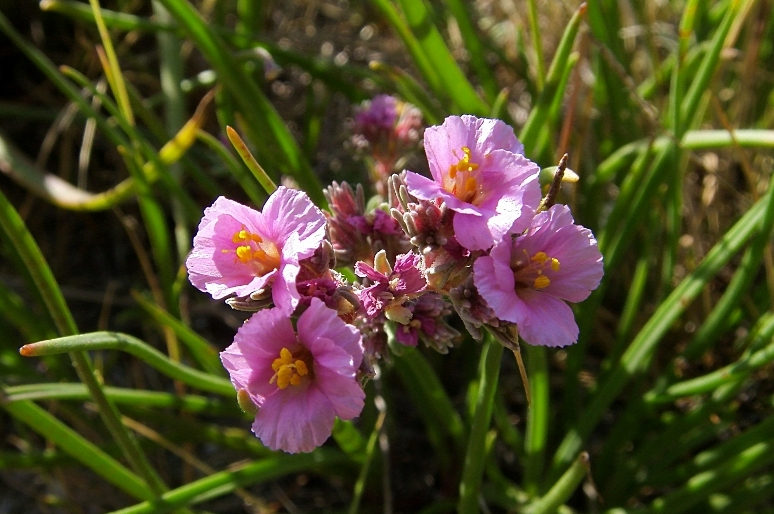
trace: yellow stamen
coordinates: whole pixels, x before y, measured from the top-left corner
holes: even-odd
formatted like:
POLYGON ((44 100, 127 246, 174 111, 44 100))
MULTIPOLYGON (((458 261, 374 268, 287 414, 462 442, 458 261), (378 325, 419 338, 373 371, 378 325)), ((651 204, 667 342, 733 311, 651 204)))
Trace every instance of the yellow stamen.
POLYGON ((280 255, 276 246, 270 241, 266 241, 258 234, 250 232, 244 225, 240 230, 235 232, 232 236, 232 242, 238 245, 233 250, 229 249, 221 249, 222 253, 234 253, 236 260, 251 267, 256 276, 262 276, 279 267, 280 261, 280 255))
POLYGON ((550 285, 550 279, 541 273, 536 279, 535 278, 534 285, 535 289, 542 289, 550 285))
POLYGON ((466 172, 464 171, 471 172, 478 169, 479 165, 474 162, 470 162, 471 151, 469 147, 462 147, 463 157, 459 159, 458 163, 450 166, 449 174, 450 178, 454 179, 459 171, 466 172))
POLYGON ((295 358, 289 349, 282 347, 279 358, 275 359, 272 364, 272 369, 275 373, 270 380, 270 384, 276 383, 279 389, 284 389, 291 385, 298 386, 302 381, 302 377, 309 375, 309 367, 306 361, 302 360, 304 356, 308 356, 308 352, 304 350, 301 358, 295 358))
POLYGON ((530 258, 525 249, 523 257, 511 259, 511 268, 514 274, 514 278, 518 287, 531 287, 538 290, 544 289, 551 284, 551 279, 543 273, 546 272, 558 272, 560 268, 560 262, 557 258, 551 257, 544 251, 535 252, 530 258))

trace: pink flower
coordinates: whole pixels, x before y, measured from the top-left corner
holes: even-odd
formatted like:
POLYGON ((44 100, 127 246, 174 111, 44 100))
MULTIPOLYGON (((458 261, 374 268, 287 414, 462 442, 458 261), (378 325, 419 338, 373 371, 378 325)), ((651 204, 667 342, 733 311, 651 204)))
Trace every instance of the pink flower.
POLYGON ((355 292, 368 315, 372 319, 382 312, 391 320, 404 324, 408 323, 411 319, 411 310, 402 305, 407 301, 426 289, 426 281, 421 271, 418 267, 420 260, 419 256, 413 253, 397 255, 394 269, 391 268, 386 258, 386 253, 382 250, 374 257, 374 268, 359 260, 355 265, 355 272, 358 276, 370 279, 375 284, 355 292))
POLYGON ((260 212, 220 196, 205 212, 194 240, 194 247, 186 262, 191 283, 200 290, 209 292, 216 300, 232 294, 241 297, 271 287, 274 304, 289 316, 298 304, 299 297, 295 283, 299 270, 299 260, 312 256, 325 237, 325 218, 320 210, 313 204, 305 193, 280 186, 269 198, 260 212))
POLYGON ((290 319, 277 308, 257 312, 240 327, 232 344, 220 356, 237 391, 245 390, 258 409, 252 428, 256 436, 268 447, 274 450, 280 449, 290 453, 309 452, 323 444, 330 435, 336 417, 347 420, 357 417, 363 408, 365 395, 356 378, 356 372, 361 363, 363 351, 359 330, 338 318, 335 311, 327 308, 319 299, 313 298, 309 307, 297 320, 297 334, 290 319))
POLYGON ((523 339, 530 344, 549 346, 563 346, 577 342, 578 330, 572 310, 565 302, 579 302, 587 298, 592 290, 598 286, 603 274, 602 256, 591 231, 574 223, 569 208, 562 205, 555 205, 548 210, 537 214, 526 232, 512 240, 508 238, 491 249, 490 255, 478 258, 474 264, 474 282, 478 291, 499 319, 516 323, 523 339))
POLYGON ((500 120, 486 119, 467 115, 448 117, 442 125, 428 128, 424 135, 424 144, 433 181, 413 172, 407 172, 405 183, 409 192, 419 199, 432 200, 440 197, 455 214, 453 222, 456 240, 468 250, 486 250, 509 233, 521 232, 526 229, 539 203, 541 194, 538 180, 539 168, 523 155, 523 147, 513 133, 512 129, 500 120))

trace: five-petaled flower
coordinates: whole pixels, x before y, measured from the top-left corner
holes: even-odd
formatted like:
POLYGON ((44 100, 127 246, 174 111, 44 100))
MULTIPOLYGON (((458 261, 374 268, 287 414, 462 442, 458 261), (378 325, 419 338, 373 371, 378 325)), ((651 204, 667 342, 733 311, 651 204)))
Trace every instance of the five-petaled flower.
POLYGON ((323 240, 326 228, 324 215, 303 192, 280 186, 270 197, 261 212, 220 196, 205 212, 194 240, 194 247, 186 262, 191 283, 200 290, 209 292, 216 300, 233 294, 240 297, 271 288, 273 303, 289 316, 298 305, 299 295, 295 283, 301 259, 311 257, 323 240))
POLYGON ((311 451, 325 442, 330 435, 336 417, 347 421, 359 415, 363 407, 365 395, 356 377, 363 355, 361 336, 357 329, 338 318, 336 312, 328 308, 318 298, 313 298, 310 305, 298 318, 296 332, 291 321, 281 310, 274 308, 257 312, 239 328, 233 343, 220 356, 237 391, 245 391, 258 410, 252 428, 253 432, 268 448, 294 453, 311 451))
POLYGON ((489 255, 478 258, 474 264, 474 283, 481 295, 499 319, 516 323, 523 339, 530 344, 549 346, 563 346, 577 342, 578 328, 571 309, 565 302, 579 302, 587 298, 592 290, 598 286, 603 274, 602 256, 591 231, 574 223, 569 207, 556 205, 546 211, 538 213, 525 233, 513 238, 507 238, 493 247, 489 255))
POLYGON ((427 200, 441 198, 455 214, 453 222, 455 237, 460 244, 470 250, 487 250, 509 233, 518 233, 526 229, 540 201, 540 189, 538 181, 538 166, 523 156, 523 147, 509 126, 499 120, 478 118, 472 115, 447 117, 443 124, 425 129, 424 144, 433 181, 410 171, 405 180, 408 191, 417 198, 427 200))

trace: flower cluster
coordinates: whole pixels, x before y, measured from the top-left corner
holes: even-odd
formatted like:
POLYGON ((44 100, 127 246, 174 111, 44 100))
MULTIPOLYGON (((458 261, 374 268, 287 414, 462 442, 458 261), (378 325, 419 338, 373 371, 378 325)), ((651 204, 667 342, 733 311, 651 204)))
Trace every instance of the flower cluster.
MULTIPOLYGON (((221 356, 242 405, 257 407, 253 431, 267 447, 292 452, 309 452, 329 438, 336 417, 346 420, 358 417, 364 405, 363 380, 372 376, 378 358, 388 358, 388 333, 398 345, 416 346, 420 341, 444 354, 462 338, 449 316, 455 311, 474 339, 488 329, 505 344, 514 344, 515 333, 532 345, 563 346, 577 342, 578 328, 568 302, 582 302, 603 277, 602 258, 591 231, 575 223, 567 206, 553 204, 551 195, 542 199, 538 166, 527 159, 511 128, 499 120, 452 116, 423 133, 431 179, 408 170, 384 180, 385 191, 367 211, 363 188, 334 183, 325 191, 330 211, 322 213, 303 192, 280 187, 272 194, 260 212, 221 197, 205 211, 187 263, 191 284, 236 308, 253 312, 221 356), (335 271, 336 266, 353 266, 354 283, 335 271)), ((415 137, 419 130, 415 108, 381 95, 357 113, 355 126, 379 160, 383 142, 415 137)), ((400 153, 393 154, 391 168, 400 158, 400 153)))

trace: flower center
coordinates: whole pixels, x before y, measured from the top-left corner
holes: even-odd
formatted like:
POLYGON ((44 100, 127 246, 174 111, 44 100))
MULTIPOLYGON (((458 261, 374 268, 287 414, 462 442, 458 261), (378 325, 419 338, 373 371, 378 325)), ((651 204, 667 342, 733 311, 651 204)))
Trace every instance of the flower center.
POLYGON ((444 188, 451 193, 464 202, 476 204, 482 193, 481 189, 480 172, 478 172, 479 164, 471 161, 471 151, 469 147, 462 147, 463 156, 460 159, 456 151, 453 151, 454 156, 459 159, 457 163, 450 166, 448 176, 445 180, 444 188))
POLYGON ((514 255, 510 262, 510 266, 513 271, 516 287, 529 288, 540 290, 549 286, 551 282, 550 278, 545 273, 557 272, 560 268, 560 261, 552 257, 540 250, 530 257, 525 249, 522 255, 514 255))
POLYGON ((232 250, 227 249, 221 250, 225 253, 234 252, 236 260, 251 266, 256 276, 262 276, 273 270, 278 268, 280 263, 280 254, 275 244, 270 241, 264 240, 260 235, 251 232, 242 225, 242 229, 234 233, 232 237, 232 242, 238 245, 232 250))
POLYGON ((280 352, 280 356, 272 362, 272 368, 275 372, 270 380, 270 384, 276 383, 279 389, 284 389, 291 385, 296 386, 300 385, 303 381, 302 377, 312 377, 312 357, 309 351, 303 348, 294 355, 287 348, 283 347, 280 352))

